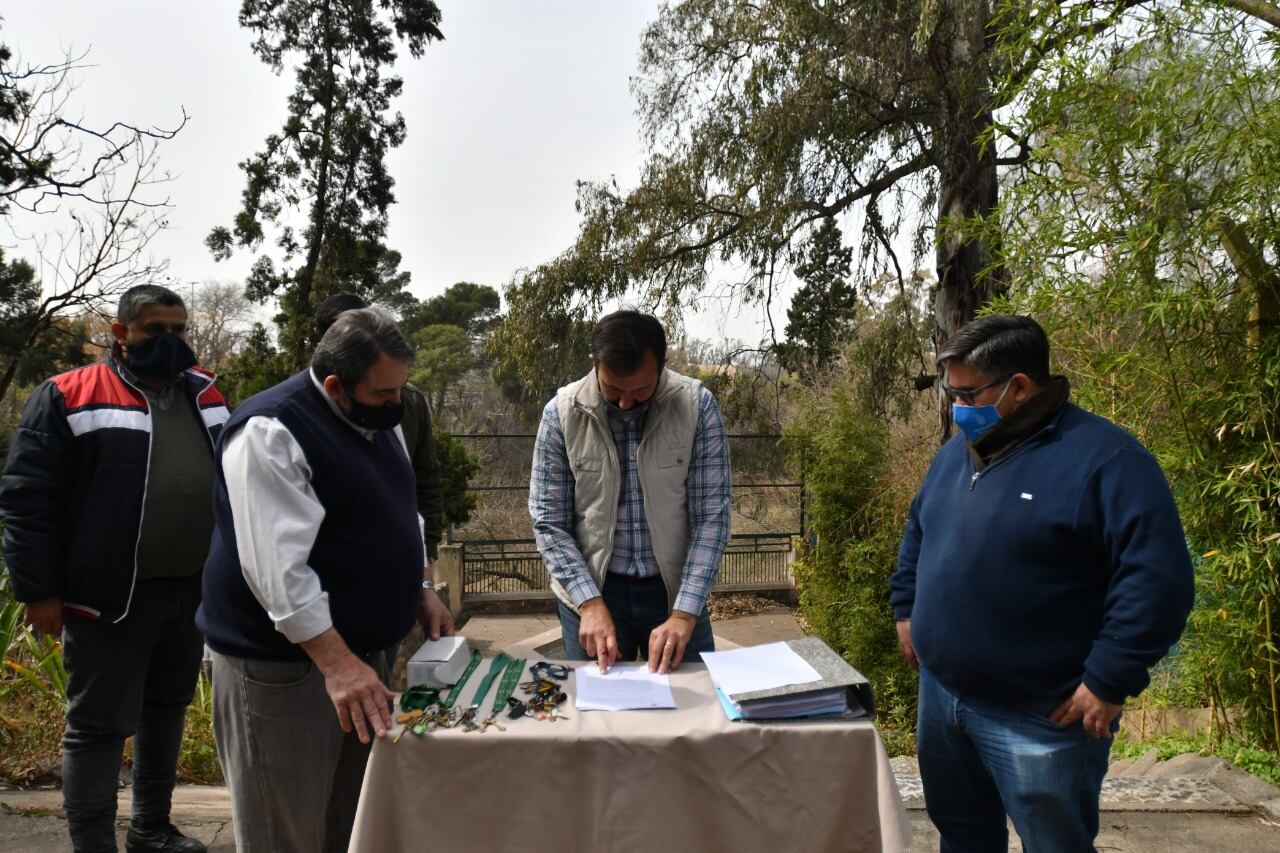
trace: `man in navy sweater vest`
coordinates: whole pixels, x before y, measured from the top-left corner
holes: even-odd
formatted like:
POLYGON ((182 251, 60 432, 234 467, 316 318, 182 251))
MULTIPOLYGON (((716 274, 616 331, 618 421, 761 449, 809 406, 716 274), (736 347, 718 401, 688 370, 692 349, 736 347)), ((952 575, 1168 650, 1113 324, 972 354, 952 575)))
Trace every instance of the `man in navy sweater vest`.
POLYGON ((959 432, 940 450, 911 506, 890 593, 903 655, 919 672, 918 752, 927 810, 941 836, 942 852, 1007 850, 1006 813, 1029 851, 1090 851, 1098 829, 1100 788, 1123 703, 1149 684, 1148 670, 1164 656, 1182 632, 1193 598, 1192 568, 1180 520, 1168 483, 1154 458, 1125 430, 1070 403, 1067 379, 1049 374, 1049 345, 1042 327, 1027 317, 987 316, 968 324, 945 342, 938 359, 959 432))
POLYGON ((403 408, 400 396, 413 350, 393 322, 375 309, 345 311, 320 340, 309 369, 245 401, 228 422, 220 442, 214 490, 214 529, 198 622, 213 653, 214 725, 220 758, 230 791, 239 853, 346 851, 372 734, 382 737, 390 726, 389 692, 379 677, 386 664, 382 651, 407 633, 416 616, 433 639, 452 630, 452 620, 430 583, 412 468, 397 427, 403 408))

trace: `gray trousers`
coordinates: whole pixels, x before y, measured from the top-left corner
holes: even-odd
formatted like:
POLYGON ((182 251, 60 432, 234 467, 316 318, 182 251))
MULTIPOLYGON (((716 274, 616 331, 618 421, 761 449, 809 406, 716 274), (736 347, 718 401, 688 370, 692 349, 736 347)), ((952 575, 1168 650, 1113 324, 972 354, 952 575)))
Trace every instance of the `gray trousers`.
MULTIPOLYGON (((315 853, 347 850, 370 746, 361 744, 354 733, 343 733, 320 671, 310 662, 267 661, 227 656, 212 652, 213 716, 219 757, 230 792, 237 850, 241 853, 315 853)), ((383 662, 379 653, 366 661, 382 675, 383 662)))

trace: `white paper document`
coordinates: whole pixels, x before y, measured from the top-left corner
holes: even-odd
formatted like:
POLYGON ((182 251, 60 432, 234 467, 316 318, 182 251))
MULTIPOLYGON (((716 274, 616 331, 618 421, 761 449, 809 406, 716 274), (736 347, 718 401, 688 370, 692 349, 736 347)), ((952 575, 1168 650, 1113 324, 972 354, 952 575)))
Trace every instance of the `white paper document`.
POLYGON ((729 697, 751 692, 820 681, 820 674, 784 641, 722 652, 702 653, 702 659, 715 686, 729 697))
POLYGON ((676 707, 670 688, 669 676, 649 672, 646 664, 616 665, 603 675, 595 665, 583 665, 575 669, 576 690, 575 707, 581 711, 595 710, 608 711, 672 708, 676 707))

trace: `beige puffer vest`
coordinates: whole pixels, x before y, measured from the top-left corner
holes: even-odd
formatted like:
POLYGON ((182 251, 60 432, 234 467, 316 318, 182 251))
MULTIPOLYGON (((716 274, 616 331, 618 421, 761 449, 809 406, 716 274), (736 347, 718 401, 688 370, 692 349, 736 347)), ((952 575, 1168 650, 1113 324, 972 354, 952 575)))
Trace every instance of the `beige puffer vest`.
MULTIPOLYGON (((700 382, 665 368, 648 412, 636 460, 653 550, 667 591, 669 609, 673 606, 682 578, 690 536, 686 495, 686 481, 698 419, 700 382)), ((621 484, 620 467, 616 447, 608 421, 607 406, 593 371, 582 379, 558 390, 557 407, 568 458, 575 482, 574 536, 597 588, 602 589, 613 546, 621 484)), ((552 578, 552 589, 559 599, 572 606, 565 589, 552 578)))

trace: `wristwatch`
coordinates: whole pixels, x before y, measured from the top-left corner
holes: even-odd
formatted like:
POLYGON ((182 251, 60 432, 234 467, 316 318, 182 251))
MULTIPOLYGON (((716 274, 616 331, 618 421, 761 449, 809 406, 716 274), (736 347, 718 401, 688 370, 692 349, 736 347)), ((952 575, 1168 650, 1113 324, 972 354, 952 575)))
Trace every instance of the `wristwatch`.
POLYGON ((436 586, 434 580, 428 579, 424 579, 422 582, 422 589, 425 591, 436 591, 436 586))

